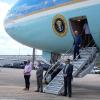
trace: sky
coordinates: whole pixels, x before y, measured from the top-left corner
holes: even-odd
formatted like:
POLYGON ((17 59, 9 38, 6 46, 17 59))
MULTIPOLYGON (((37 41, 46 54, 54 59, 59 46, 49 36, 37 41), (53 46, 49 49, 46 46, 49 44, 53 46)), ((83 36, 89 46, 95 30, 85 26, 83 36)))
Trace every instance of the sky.
MULTIPOLYGON (((30 48, 26 46, 19 43, 11 38, 5 31, 3 24, 4 20, 8 10, 12 7, 17 0, 0 0, 0 55, 31 55, 32 53, 32 48, 30 48)), ((41 51, 40 50, 36 50, 36 54, 41 54, 41 51)))

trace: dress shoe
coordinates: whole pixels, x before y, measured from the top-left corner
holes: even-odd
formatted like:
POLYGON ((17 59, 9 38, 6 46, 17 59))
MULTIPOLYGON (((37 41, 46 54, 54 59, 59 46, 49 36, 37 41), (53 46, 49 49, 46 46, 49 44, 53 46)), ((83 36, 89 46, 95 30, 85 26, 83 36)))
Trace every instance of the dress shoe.
POLYGON ((67 96, 67 94, 60 94, 63 96, 67 96))
POLYGON ((69 95, 69 99, 70 98, 73 96, 69 95))
POLYGON ((40 93, 43 93, 43 91, 40 91, 40 93))
POLYGON ((39 92, 39 90, 35 90, 35 92, 39 92))
POLYGON ((23 90, 28 91, 29 89, 28 88, 24 88, 23 90))
POLYGON ((80 55, 79 57, 78 55, 78 59, 81 59, 80 55))

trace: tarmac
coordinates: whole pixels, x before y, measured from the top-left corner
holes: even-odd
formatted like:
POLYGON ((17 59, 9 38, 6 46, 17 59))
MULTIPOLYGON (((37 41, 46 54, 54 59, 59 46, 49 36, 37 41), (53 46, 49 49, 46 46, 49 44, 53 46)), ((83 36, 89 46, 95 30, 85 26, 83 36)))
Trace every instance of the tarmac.
POLYGON ((23 71, 22 69, 15 69, 5 68, 1 68, 0 71, 0 100, 100 100, 100 75, 98 74, 91 74, 84 76, 86 77, 80 78, 74 78, 72 84, 73 82, 73 91, 72 95, 73 94, 71 98, 66 97, 62 96, 55 95, 51 94, 41 93, 34 92, 36 89, 36 79, 35 72, 33 69, 30 82, 31 84, 30 89, 29 91, 25 91, 23 90, 24 86, 24 82, 23 71))

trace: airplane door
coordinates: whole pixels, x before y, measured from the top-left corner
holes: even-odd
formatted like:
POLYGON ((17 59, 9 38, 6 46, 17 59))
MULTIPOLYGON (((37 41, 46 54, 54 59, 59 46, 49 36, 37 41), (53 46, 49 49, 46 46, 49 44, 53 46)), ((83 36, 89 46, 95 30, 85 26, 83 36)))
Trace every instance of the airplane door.
POLYGON ((90 46, 90 47, 94 45, 95 44, 91 34, 90 29, 88 25, 88 22, 86 16, 78 16, 80 17, 75 17, 70 19, 69 22, 70 22, 70 26, 73 37, 74 39, 75 36, 74 31, 78 31, 80 35, 82 38, 82 45, 83 47, 90 46))

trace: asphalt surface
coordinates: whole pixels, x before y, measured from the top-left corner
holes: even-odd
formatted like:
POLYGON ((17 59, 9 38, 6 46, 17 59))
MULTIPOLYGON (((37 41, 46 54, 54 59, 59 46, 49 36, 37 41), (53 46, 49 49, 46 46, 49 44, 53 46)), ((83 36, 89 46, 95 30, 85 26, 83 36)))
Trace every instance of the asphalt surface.
POLYGON ((36 89, 36 80, 35 71, 32 71, 31 80, 31 86, 29 91, 25 91, 23 90, 24 86, 24 82, 23 71, 22 69, 14 69, 4 68, 6 69, 1 68, 0 71, 0 100, 100 100, 100 75, 88 75, 83 78, 78 78, 73 80, 73 93, 72 98, 71 98, 60 96, 50 94, 42 93, 38 93, 34 92, 36 89))

